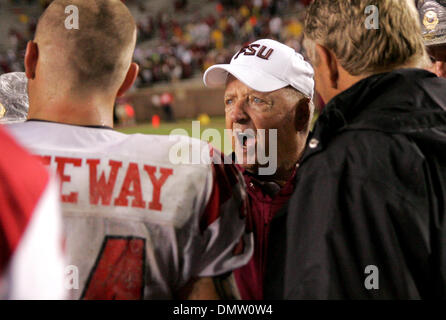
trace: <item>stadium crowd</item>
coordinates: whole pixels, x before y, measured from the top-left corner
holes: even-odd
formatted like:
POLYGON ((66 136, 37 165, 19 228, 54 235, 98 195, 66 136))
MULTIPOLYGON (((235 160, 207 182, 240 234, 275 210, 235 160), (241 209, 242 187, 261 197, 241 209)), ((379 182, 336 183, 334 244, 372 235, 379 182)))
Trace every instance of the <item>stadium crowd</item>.
MULTIPOLYGON (((282 42, 293 48, 298 52, 302 51, 301 41, 302 37, 304 6, 310 1, 306 0, 234 0, 210 1, 206 3, 213 9, 209 14, 191 13, 187 1, 171 2, 175 9, 174 15, 162 10, 150 13, 143 1, 129 0, 123 1, 136 12, 138 31, 138 41, 135 53, 135 61, 140 65, 141 69, 136 85, 141 88, 157 82, 187 79, 202 73, 212 64, 228 62, 232 56, 233 52, 238 50, 242 44, 250 43, 260 38, 268 38, 282 42)), ((23 70, 23 56, 27 41, 32 38, 36 27, 37 17, 25 15, 21 10, 16 10, 17 19, 26 26, 25 31, 20 31, 13 27, 8 31, 9 41, 9 47, 4 52, 0 52, 0 72, 5 73, 23 70)), ((37 2, 32 0, 10 0, 13 4, 18 6, 31 4, 37 2)), ((39 0, 42 10, 46 8, 51 1, 47 0, 39 0)))

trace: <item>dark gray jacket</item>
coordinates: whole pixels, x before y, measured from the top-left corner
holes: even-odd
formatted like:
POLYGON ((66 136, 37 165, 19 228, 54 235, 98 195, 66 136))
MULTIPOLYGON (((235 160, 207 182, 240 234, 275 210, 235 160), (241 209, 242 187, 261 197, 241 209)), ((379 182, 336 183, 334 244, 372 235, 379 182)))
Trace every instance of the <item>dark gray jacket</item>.
POLYGON ((272 230, 269 261, 265 289, 265 298, 306 299, 397 299, 446 298, 446 81, 426 71, 417 69, 403 69, 392 72, 373 76, 359 82, 330 101, 320 118, 310 138, 297 175, 297 184, 286 213, 278 217, 272 230), (379 289, 367 289, 371 273, 367 266, 372 266, 374 275, 379 275, 378 282, 372 282, 379 289))

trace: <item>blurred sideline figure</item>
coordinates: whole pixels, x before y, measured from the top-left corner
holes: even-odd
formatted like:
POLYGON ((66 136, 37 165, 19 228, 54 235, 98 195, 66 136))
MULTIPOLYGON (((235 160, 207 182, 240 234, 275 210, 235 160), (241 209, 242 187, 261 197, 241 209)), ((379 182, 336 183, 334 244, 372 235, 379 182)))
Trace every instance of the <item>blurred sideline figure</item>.
POLYGON ((10 135, 0 125, 0 148, 2 156, 0 158, 0 299, 65 299, 64 280, 64 273, 65 261, 62 247, 63 243, 61 215, 55 184, 51 181, 48 173, 39 161, 33 157, 14 141, 10 135))
POLYGON ((34 41, 28 43, 25 60, 30 105, 28 122, 8 126, 15 136, 41 158, 42 162, 58 173, 61 183, 61 197, 65 229, 67 237, 66 248, 70 261, 79 271, 79 289, 70 290, 70 297, 77 299, 167 299, 178 298, 201 299, 234 298, 239 297, 230 271, 247 263, 252 254, 252 234, 245 232, 246 205, 242 178, 233 165, 211 165, 211 155, 218 156, 206 143, 179 136, 124 135, 113 130, 113 107, 117 98, 123 95, 132 85, 138 73, 138 66, 131 62, 136 40, 136 27, 132 15, 120 0, 54 0, 39 20, 34 41), (178 145, 200 150, 203 161, 199 164, 189 165, 177 160, 170 150, 178 145), (79 11, 79 30, 65 28, 65 7, 75 5, 79 11))
POLYGON ((316 89, 327 103, 310 137, 296 177, 296 188, 289 203, 285 221, 275 233, 283 236, 275 239, 270 247, 275 249, 269 268, 273 270, 270 274, 284 273, 284 279, 268 278, 265 286, 276 288, 268 298, 303 299, 415 299, 446 298, 446 85, 446 81, 425 70, 430 62, 424 46, 417 12, 413 0, 378 0, 373 2, 379 11, 379 22, 376 29, 365 12, 369 3, 365 1, 329 0, 315 0, 309 7, 305 27, 305 44, 314 66, 316 89))
POLYGON ((245 180, 250 201, 249 221, 253 229, 255 242, 253 257, 247 265, 235 271, 236 281, 243 299, 263 299, 263 284, 268 257, 267 253, 270 227, 280 210, 290 198, 295 186, 295 177, 310 128, 314 107, 311 101, 314 90, 313 70, 309 63, 304 60, 302 56, 291 48, 277 41, 262 38, 243 48, 233 56, 230 64, 220 64, 209 67, 204 76, 204 81, 207 86, 225 86, 224 99, 227 129, 241 130, 237 139, 233 139, 233 150, 238 150, 234 155, 239 161, 245 180), (261 160, 256 157, 252 164, 247 162, 250 145, 257 149, 264 147, 268 155, 277 154, 277 171, 268 175, 259 173, 259 167, 272 164, 260 164, 261 160), (269 136, 271 129, 277 130, 277 140, 275 145, 268 139, 263 147, 263 142, 258 140, 258 130, 265 130, 269 136), (254 136, 248 134, 249 129, 254 132, 254 136))
POLYGON ((431 68, 428 69, 437 75, 437 76, 446 78, 446 0, 417 0, 417 6, 419 11, 422 27, 422 35, 429 54, 433 63, 431 68))
POLYGON ((174 100, 174 97, 172 93, 168 92, 164 92, 160 97, 160 101, 164 116, 167 122, 173 122, 175 121, 174 112, 173 114, 172 104, 174 100))
POLYGON ((119 99, 117 99, 115 108, 114 112, 117 118, 119 125, 126 126, 132 125, 136 124, 135 115, 135 111, 133 107, 127 99, 123 98, 119 99))

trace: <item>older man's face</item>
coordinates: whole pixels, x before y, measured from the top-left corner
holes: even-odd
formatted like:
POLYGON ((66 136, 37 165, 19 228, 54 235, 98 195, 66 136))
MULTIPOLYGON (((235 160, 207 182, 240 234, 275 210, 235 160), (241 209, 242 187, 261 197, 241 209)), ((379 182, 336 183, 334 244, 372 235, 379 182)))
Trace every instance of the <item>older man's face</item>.
POLYGON ((248 146, 255 145, 256 149, 262 148, 268 156, 271 148, 277 148, 277 162, 278 168, 289 163, 293 163, 297 162, 296 155, 302 151, 306 140, 298 136, 296 129, 296 114, 297 104, 291 99, 286 91, 291 89, 282 89, 267 93, 259 92, 252 89, 231 75, 229 75, 227 83, 224 97, 226 120, 226 127, 235 131, 239 130, 244 131, 250 128, 256 135, 244 140, 233 138, 232 143, 233 150, 235 150, 238 161, 244 160, 242 166, 248 170, 257 173, 256 168, 258 167, 257 158, 254 164, 247 164, 247 158, 248 146), (277 143, 269 144, 269 129, 277 129, 277 143), (266 135, 265 144, 255 138, 259 129, 265 129, 266 135))
POLYGON ((443 45, 432 46, 428 47, 427 50, 429 54, 434 61, 432 65, 428 70, 434 73, 439 77, 443 77, 446 78, 446 44, 441 44, 443 45))

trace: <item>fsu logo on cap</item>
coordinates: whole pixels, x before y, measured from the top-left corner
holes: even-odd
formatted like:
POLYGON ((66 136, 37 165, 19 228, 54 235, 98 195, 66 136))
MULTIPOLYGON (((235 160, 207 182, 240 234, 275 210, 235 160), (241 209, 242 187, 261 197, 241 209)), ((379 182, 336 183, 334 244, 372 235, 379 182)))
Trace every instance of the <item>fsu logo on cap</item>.
POLYGON ((265 60, 269 60, 270 57, 274 50, 275 49, 269 48, 263 45, 261 47, 260 44, 251 44, 249 45, 244 47, 240 49, 240 51, 235 55, 233 59, 235 60, 240 56, 238 55, 242 54, 246 56, 256 56, 260 58, 265 60))
POLYGON ((426 29, 430 30, 434 30, 438 24, 439 22, 438 16, 436 12, 431 10, 429 11, 427 11, 424 16, 423 23, 426 29))
POLYGON ((0 103, 0 119, 1 119, 5 116, 6 110, 6 108, 2 105, 4 104, 0 103))

